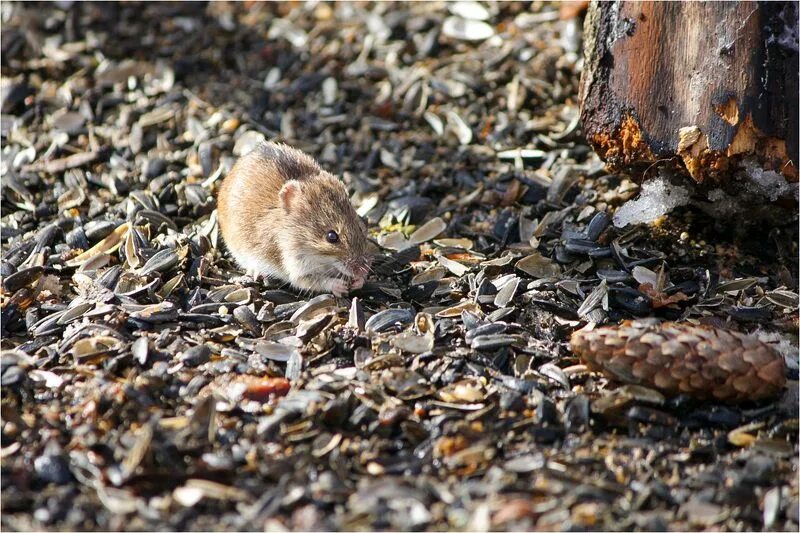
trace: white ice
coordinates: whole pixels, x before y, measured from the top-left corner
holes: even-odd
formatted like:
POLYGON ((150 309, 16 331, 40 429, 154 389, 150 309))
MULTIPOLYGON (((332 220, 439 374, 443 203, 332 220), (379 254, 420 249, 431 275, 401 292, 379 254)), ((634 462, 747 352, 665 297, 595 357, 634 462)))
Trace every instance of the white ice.
POLYGON ((636 199, 630 200, 621 206, 616 212, 613 218, 614 226, 621 228, 631 224, 648 223, 672 211, 674 208, 688 204, 690 200, 690 192, 687 188, 671 183, 666 173, 662 171, 659 175, 642 183, 640 194, 636 199))
POLYGON ((748 159, 743 162, 744 170, 749 180, 746 181, 748 192, 764 197, 773 202, 783 196, 789 196, 794 192, 796 195, 797 185, 788 183, 783 175, 777 172, 770 170, 765 170, 758 165, 755 161, 748 159))

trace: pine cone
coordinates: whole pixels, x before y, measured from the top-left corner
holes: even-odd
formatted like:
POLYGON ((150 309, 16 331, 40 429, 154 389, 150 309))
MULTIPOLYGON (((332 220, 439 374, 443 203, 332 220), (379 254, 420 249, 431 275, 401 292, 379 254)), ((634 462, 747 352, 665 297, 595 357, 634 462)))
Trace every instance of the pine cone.
POLYGON ((785 386, 785 359, 771 347, 752 336, 733 331, 669 322, 627 321, 618 326, 579 330, 573 333, 570 342, 572 352, 579 356, 594 370, 603 372, 609 378, 628 383, 650 386, 669 394, 684 393, 700 399, 713 399, 731 402, 762 399, 779 394, 785 386))

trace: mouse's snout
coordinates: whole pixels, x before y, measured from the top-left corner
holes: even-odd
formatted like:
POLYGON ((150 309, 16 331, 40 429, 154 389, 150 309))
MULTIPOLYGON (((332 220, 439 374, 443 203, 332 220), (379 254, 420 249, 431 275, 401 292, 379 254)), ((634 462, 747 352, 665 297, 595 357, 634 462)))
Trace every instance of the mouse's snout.
POLYGON ((364 283, 370 271, 370 258, 365 256, 351 259, 347 265, 348 268, 352 274, 352 283, 351 281, 352 288, 360 288, 364 283))
POLYGON ((370 270, 370 259, 367 257, 361 257, 357 258, 350 262, 349 267, 353 273, 354 277, 361 278, 365 278, 368 274, 370 270))

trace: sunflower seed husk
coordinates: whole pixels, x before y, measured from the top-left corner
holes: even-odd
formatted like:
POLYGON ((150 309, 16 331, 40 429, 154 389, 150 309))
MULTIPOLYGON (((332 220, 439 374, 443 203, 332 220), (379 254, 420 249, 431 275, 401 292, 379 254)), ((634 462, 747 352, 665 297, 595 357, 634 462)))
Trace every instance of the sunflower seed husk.
POLYGON ((441 218, 437 217, 427 222, 422 226, 409 236, 408 243, 410 245, 414 245, 423 243, 432 240, 444 231, 447 225, 441 218))
POLYGON ((561 273, 561 267, 556 263, 550 259, 536 253, 520 259, 516 264, 516 268, 525 273, 536 278, 549 278, 558 277, 561 273))
POLYGON ((491 26, 479 20, 467 19, 455 16, 452 16, 445 19, 442 29, 443 34, 449 37, 462 40, 475 41, 484 40, 494 35, 494 31, 491 26))
POLYGON ((365 328, 368 331, 381 332, 397 325, 410 323, 414 320, 415 314, 410 309, 389 309, 375 314, 366 321, 365 328))

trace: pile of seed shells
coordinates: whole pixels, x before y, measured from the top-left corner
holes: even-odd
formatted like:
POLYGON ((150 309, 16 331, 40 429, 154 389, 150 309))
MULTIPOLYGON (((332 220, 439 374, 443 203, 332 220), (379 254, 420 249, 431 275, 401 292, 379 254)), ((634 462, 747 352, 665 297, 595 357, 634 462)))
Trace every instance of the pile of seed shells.
POLYGON ((615 210, 638 193, 633 177, 607 173, 581 137, 577 104, 582 18, 580 10, 540 2, 466 3, 99 4, 2 4, 2 381, 2 526, 10 530, 396 530, 645 529, 796 530, 798 526, 797 295, 797 220, 767 229, 713 218, 692 204, 651 225, 616 228, 610 222, 615 210), (219 236, 214 196, 235 158, 267 138, 303 149, 344 180, 382 253, 366 286, 346 297, 301 294, 280 283, 249 278, 232 263, 219 236), (605 378, 569 349, 570 334, 592 322, 600 329, 642 317, 747 334, 785 357, 784 387, 769 398, 731 405, 605 378))

